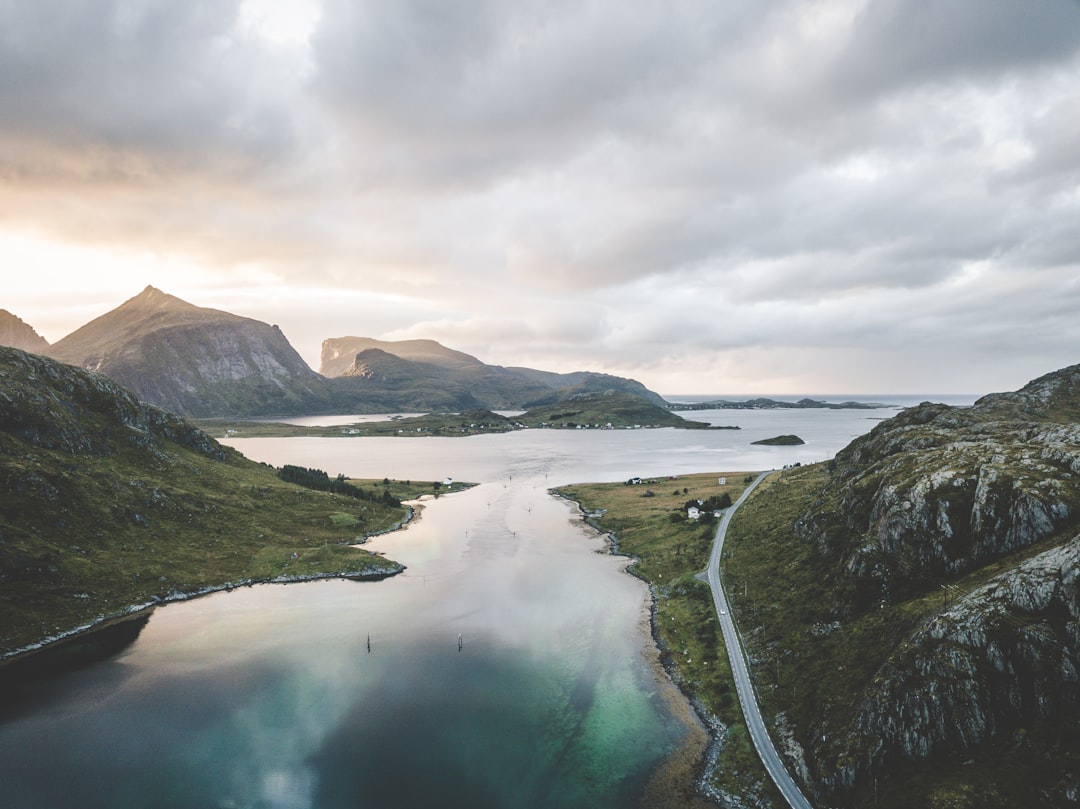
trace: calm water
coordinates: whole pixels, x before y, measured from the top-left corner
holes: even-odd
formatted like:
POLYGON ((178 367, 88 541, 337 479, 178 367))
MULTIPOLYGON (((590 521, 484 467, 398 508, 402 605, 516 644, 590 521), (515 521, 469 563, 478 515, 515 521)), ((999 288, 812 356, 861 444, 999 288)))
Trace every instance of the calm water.
POLYGON ((381 537, 368 545, 408 565, 407 573, 379 583, 333 582, 247 588, 157 609, 136 642, 114 659, 60 678, 0 726, 0 805, 15 807, 254 807, 269 809, 360 807, 624 807, 636 805, 651 772, 681 742, 686 730, 670 714, 646 655, 649 641, 642 629, 647 603, 646 587, 623 572, 624 561, 602 553, 604 542, 582 528, 570 506, 547 495, 547 488, 564 483, 703 471, 742 471, 824 459, 892 411, 723 412, 694 414, 694 418, 743 427, 738 431, 530 431, 472 438, 242 439, 231 443, 256 460, 304 465, 360 477, 477 481, 473 490, 427 502, 419 519, 405 531, 381 537), (750 447, 750 440, 795 432, 808 441, 803 447, 750 447))

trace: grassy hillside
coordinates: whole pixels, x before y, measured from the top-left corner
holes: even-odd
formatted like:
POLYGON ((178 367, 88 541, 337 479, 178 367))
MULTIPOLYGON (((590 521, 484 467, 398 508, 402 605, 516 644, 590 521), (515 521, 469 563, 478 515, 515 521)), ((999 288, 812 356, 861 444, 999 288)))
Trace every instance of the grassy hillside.
POLYGON ((0 348, 0 656, 145 604, 248 581, 333 575, 386 576, 401 569, 393 562, 348 546, 368 533, 386 530, 406 517, 406 510, 307 489, 281 481, 272 468, 250 461, 176 417, 143 404, 106 377, 12 349, 0 348))

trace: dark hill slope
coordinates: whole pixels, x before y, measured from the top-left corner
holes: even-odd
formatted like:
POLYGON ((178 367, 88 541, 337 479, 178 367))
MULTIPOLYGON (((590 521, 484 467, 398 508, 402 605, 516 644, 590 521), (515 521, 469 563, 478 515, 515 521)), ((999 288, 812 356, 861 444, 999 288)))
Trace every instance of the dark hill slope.
POLYGON ((658 406, 667 407, 668 403, 659 395, 636 380, 597 372, 583 371, 564 373, 557 373, 518 367, 512 367, 507 370, 548 387, 551 391, 545 395, 526 402, 525 406, 532 407, 553 403, 585 393, 603 393, 607 391, 616 391, 641 397, 658 406))
POLYGON ((29 325, 13 314, 4 309, 0 309, 0 346, 7 346, 41 354, 50 344, 42 337, 29 325))
POLYGON ((690 421, 640 396, 616 390, 610 390, 600 393, 587 392, 569 396, 555 404, 543 405, 529 409, 515 420, 530 427, 598 428, 609 425, 613 428, 658 427, 674 427, 686 429, 709 429, 710 425, 704 422, 690 421))
POLYGON ((181 414, 196 417, 282 415, 328 411, 332 406, 327 382, 308 367, 276 326, 212 309, 198 307, 148 286, 142 293, 55 343, 44 353, 56 359, 108 375, 147 402, 181 414))
POLYGON ((968 409, 927 403, 899 414, 850 444, 828 465, 787 472, 738 518, 729 571, 751 581, 740 621, 766 684, 780 674, 782 687, 767 697, 774 711, 783 712, 807 755, 812 791, 828 806, 874 805, 876 781, 879 806, 1059 806, 1080 786, 1080 452, 1080 365, 1039 378, 1016 393, 988 395, 968 409))
POLYGON ((17 649, 124 612, 128 608, 247 580, 282 576, 395 571, 396 565, 336 543, 353 541, 358 532, 384 529, 402 517, 399 510, 304 489, 279 481, 272 469, 249 461, 175 416, 141 402, 107 377, 10 348, 0 348, 0 659, 17 649), (355 513, 360 525, 337 529, 328 515, 338 512, 355 513))

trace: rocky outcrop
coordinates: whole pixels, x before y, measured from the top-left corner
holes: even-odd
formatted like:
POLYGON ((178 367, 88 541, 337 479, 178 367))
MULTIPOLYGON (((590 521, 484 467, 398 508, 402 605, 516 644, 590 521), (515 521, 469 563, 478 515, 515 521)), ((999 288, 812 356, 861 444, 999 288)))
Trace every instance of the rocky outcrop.
MULTIPOLYGON (((825 553, 836 555, 852 580, 852 602, 843 605, 855 612, 878 600, 895 601, 938 586, 1000 557, 1032 545, 1075 525, 1080 517, 1080 424, 1062 420, 1075 411, 1060 395, 1055 402, 1032 392, 989 396, 968 409, 925 403, 881 424, 840 452, 833 462, 833 477, 826 498, 836 506, 809 512, 796 529, 825 553), (1022 413, 1029 419, 1005 418, 1022 413)), ((1041 380, 1039 390, 1067 390, 1080 367, 1060 372, 1059 384, 1041 380)))
POLYGON ((988 742, 1022 740, 1030 728, 1041 726, 1062 729, 1077 726, 1080 710, 1080 536, 1065 544, 1043 552, 963 597, 956 604, 920 628, 880 670, 862 700, 854 723, 847 764, 834 766, 841 780, 853 781, 856 769, 869 774, 902 762, 920 762, 933 758, 964 757, 988 742))
MULTIPOLYGON (((1080 365, 1039 378, 1015 393, 990 395, 966 409, 926 403, 884 422, 840 452, 830 464, 829 481, 795 525, 795 535, 811 545, 832 577, 837 626, 858 621, 886 606, 925 612, 927 594, 940 594, 944 609, 904 633, 891 645, 863 691, 852 695, 855 707, 845 724, 804 728, 820 793, 842 803, 848 789, 872 776, 912 771, 925 762, 961 764, 977 751, 1023 744, 1064 784, 1076 780, 1060 753, 1080 719, 1080 535, 1080 365)), ((1056 805, 1057 786, 1050 785, 1043 805, 1056 805)))
POLYGON ((37 353, 41 353, 49 347, 48 342, 42 337, 29 325, 13 314, 4 309, 0 309, 0 346, 7 346, 37 353))

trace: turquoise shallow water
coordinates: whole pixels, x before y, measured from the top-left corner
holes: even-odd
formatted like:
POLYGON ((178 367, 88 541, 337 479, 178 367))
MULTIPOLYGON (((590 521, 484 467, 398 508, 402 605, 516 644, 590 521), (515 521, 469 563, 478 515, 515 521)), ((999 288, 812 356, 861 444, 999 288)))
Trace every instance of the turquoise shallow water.
POLYGON ((448 475, 482 484, 467 492, 429 502, 409 530, 380 537, 369 546, 407 564, 403 575, 377 583, 339 581, 247 588, 157 609, 135 642, 117 657, 49 683, 0 721, 0 805, 29 809, 41 807, 323 809, 351 807, 625 807, 637 805, 651 772, 682 740, 686 731, 670 714, 647 656, 651 643, 642 629, 648 591, 622 570, 626 562, 602 553, 606 543, 582 526, 571 506, 547 495, 548 487, 578 480, 623 480, 633 475, 746 470, 827 457, 876 422, 865 413, 799 413, 784 419, 774 414, 748 414, 744 430, 707 433, 668 430, 577 434, 534 432, 466 439, 251 439, 234 443, 251 457, 277 464, 295 463, 358 476, 441 480, 448 475), (750 447, 757 437, 796 431, 808 441, 802 448, 750 447))

